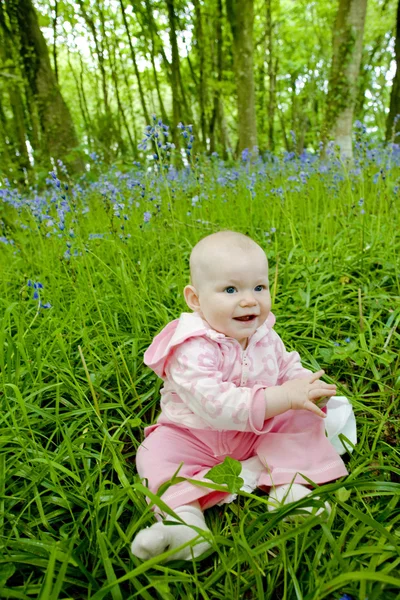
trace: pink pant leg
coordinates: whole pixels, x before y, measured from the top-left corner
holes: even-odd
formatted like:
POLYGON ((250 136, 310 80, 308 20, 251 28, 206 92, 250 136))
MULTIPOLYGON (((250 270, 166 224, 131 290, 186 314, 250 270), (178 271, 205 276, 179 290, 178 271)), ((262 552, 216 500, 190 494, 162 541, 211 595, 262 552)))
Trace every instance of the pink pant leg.
MULTIPOLYGON (((148 479, 148 487, 155 494, 161 485, 172 478, 182 463, 178 476, 188 478, 202 480, 208 471, 214 466, 223 462, 226 455, 239 460, 243 460, 254 454, 254 446, 257 439, 256 435, 250 432, 220 432, 209 430, 192 430, 181 428, 177 426, 160 424, 153 429, 138 449, 136 460, 137 469, 141 479, 148 479)), ((207 508, 219 502, 227 494, 207 488, 194 485, 188 482, 182 482, 170 486, 162 496, 162 500, 172 508, 198 500, 202 508, 207 508)))
POLYGON ((256 452, 261 462, 266 468, 259 478, 259 486, 263 488, 293 482, 305 484, 309 483, 302 475, 316 483, 323 483, 334 480, 347 474, 347 470, 341 458, 326 436, 323 419, 307 411, 302 410, 296 411, 291 410, 275 418, 272 426, 269 432, 261 435, 256 445, 256 452))

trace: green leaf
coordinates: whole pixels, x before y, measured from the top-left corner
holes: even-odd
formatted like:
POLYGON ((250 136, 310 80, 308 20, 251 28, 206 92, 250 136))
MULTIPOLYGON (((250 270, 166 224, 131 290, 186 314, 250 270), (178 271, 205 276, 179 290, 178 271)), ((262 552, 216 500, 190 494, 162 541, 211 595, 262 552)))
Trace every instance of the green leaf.
POLYGON ((7 581, 14 573, 16 569, 15 565, 12 563, 8 563, 4 564, 0 564, 0 587, 4 585, 7 581))
POLYGON ((335 491, 337 499, 342 502, 346 502, 349 498, 351 495, 351 490, 349 490, 343 487, 342 487, 335 491))
POLYGON ((239 476, 243 467, 240 462, 229 457, 226 457, 222 463, 212 468, 205 476, 208 479, 218 484, 225 484, 230 492, 235 493, 239 492, 244 483, 243 479, 239 476))

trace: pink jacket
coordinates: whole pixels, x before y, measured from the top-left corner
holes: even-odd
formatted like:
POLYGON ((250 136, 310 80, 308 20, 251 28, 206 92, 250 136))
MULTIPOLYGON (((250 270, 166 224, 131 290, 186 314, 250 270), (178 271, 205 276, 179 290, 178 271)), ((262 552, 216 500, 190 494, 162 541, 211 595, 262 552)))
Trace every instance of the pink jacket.
POLYGON ((264 421, 265 409, 264 388, 282 384, 288 380, 304 377, 312 372, 302 367, 298 352, 287 352, 280 337, 273 329, 275 317, 271 312, 266 320, 249 339, 248 346, 244 352, 238 341, 214 330, 196 313, 182 313, 179 319, 172 321, 156 336, 144 355, 144 363, 165 381, 161 393, 161 414, 157 423, 173 423, 187 428, 223 430, 250 431, 260 434, 268 431, 271 420, 264 421))

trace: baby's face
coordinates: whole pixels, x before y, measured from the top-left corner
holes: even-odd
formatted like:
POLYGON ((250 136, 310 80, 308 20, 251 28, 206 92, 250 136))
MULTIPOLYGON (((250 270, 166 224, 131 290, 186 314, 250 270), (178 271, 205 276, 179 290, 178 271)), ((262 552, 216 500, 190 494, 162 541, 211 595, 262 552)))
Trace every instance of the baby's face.
POLYGON ((261 248, 244 251, 240 249, 215 257, 214 261, 209 264, 198 285, 198 295, 201 315, 210 325, 213 329, 239 341, 243 348, 246 348, 248 338, 264 323, 271 309, 271 301, 268 278, 268 265, 266 257, 261 248))

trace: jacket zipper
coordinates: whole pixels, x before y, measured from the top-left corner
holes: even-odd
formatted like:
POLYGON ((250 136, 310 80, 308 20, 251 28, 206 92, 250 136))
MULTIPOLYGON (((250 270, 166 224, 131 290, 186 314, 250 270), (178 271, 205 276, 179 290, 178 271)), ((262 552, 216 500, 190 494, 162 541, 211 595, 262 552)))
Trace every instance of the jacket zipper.
POLYGON ((247 356, 247 350, 242 351, 242 370, 240 386, 245 386, 247 382, 248 378, 248 368, 249 364, 247 356))

